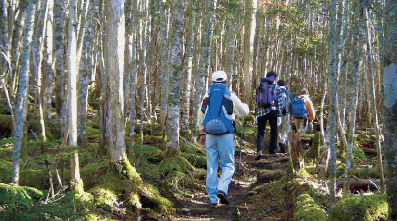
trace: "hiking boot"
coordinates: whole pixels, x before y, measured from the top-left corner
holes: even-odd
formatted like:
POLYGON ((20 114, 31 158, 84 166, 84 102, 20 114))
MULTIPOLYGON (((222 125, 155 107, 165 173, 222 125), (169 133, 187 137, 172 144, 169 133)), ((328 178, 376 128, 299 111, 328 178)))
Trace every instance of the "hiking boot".
POLYGON ((220 203, 223 204, 229 204, 229 202, 225 193, 221 191, 218 191, 217 197, 220 199, 220 203))
POLYGON ((255 160, 260 160, 260 159, 263 155, 263 153, 261 149, 259 152, 258 150, 257 156, 256 154, 255 160))
POLYGON ((220 205, 217 203, 211 203, 211 207, 214 208, 218 207, 220 205))

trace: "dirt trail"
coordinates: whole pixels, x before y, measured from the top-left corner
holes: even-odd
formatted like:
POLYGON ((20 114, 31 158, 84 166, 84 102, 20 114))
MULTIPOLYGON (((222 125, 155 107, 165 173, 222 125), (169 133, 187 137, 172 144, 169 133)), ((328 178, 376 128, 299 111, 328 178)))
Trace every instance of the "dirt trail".
MULTIPOLYGON (((247 197, 257 194, 252 190, 252 185, 256 183, 257 179, 257 175, 259 171, 268 169, 275 170, 281 170, 285 169, 288 160, 286 154, 278 154, 278 158, 270 158, 266 156, 257 161, 254 161, 255 153, 243 150, 242 153, 239 182, 237 174, 239 158, 239 152, 236 150, 236 173, 229 188, 228 198, 230 203, 229 205, 221 205, 215 208, 212 208, 209 203, 209 199, 206 191, 202 192, 197 192, 193 197, 181 199, 181 207, 176 209, 176 213, 172 219, 173 220, 215 220, 220 221, 243 220, 269 220, 268 218, 264 218, 265 213, 257 215, 251 212, 254 211, 258 204, 247 204, 247 197)), ((278 215, 276 214, 270 214, 274 211, 265 211, 267 217, 275 217, 275 220, 287 220, 285 219, 277 219, 278 215)))

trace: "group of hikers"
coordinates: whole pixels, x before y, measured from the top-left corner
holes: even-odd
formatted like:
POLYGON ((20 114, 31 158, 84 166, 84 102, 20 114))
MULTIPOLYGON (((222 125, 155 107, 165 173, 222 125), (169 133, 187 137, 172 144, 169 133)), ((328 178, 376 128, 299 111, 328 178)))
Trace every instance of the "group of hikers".
MULTIPOLYGON (((227 75, 223 70, 213 72, 211 78, 212 82, 202 101, 202 105, 198 113, 197 127, 200 132, 200 144, 206 147, 207 169, 206 186, 211 206, 216 207, 220 204, 229 204, 228 196, 228 189, 235 171, 235 145, 234 128, 235 116, 242 118, 246 117, 249 113, 249 106, 241 101, 233 91, 231 91, 227 85, 227 75), (219 162, 222 173, 218 180, 218 174, 219 162)), ((268 157, 277 157, 276 152, 278 146, 280 153, 286 153, 288 136, 291 129, 291 120, 293 121, 296 128, 297 133, 303 134, 307 132, 309 125, 313 125, 315 114, 313 103, 310 98, 308 90, 303 88, 300 94, 294 98, 291 92, 287 89, 283 80, 278 80, 276 84, 277 74, 271 70, 265 77, 260 79, 260 84, 256 90, 255 103, 255 114, 257 126, 257 152, 255 161, 266 155, 263 152, 264 135, 267 122, 269 120, 270 128, 270 140, 268 148, 268 157)))

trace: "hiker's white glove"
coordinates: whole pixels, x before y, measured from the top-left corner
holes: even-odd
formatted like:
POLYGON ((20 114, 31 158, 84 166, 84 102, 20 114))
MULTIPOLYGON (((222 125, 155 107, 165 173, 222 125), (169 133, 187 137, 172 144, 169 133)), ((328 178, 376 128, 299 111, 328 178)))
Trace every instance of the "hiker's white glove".
POLYGON ((281 126, 282 122, 282 117, 277 117, 277 125, 278 127, 281 126))

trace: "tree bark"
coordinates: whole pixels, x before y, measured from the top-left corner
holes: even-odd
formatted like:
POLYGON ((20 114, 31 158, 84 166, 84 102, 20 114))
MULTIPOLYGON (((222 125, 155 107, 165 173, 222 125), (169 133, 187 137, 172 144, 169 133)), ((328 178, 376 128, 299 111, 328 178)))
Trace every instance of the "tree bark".
POLYGON ((167 131, 167 147, 173 149, 179 149, 179 132, 180 110, 180 85, 182 74, 182 69, 183 47, 183 35, 180 33, 183 33, 184 21, 184 0, 177 0, 174 5, 173 12, 173 28, 171 57, 172 73, 170 76, 170 91, 168 101, 167 131))
POLYGON ((247 0, 246 3, 247 17, 251 18, 247 22, 245 27, 244 42, 244 64, 243 62, 244 70, 244 86, 245 90, 244 94, 243 101, 247 103, 252 100, 252 82, 253 76, 252 78, 253 64, 253 54, 254 48, 253 50, 256 28, 256 16, 258 4, 258 0, 247 0))
POLYGON ((61 135, 63 135, 65 131, 65 127, 67 120, 64 113, 66 109, 65 105, 65 96, 66 96, 64 88, 64 60, 65 50, 64 45, 65 19, 64 15, 66 14, 64 9, 63 0, 54 0, 54 24, 53 28, 54 36, 54 43, 53 47, 55 63, 55 77, 56 75, 55 84, 55 108, 59 118, 61 126, 61 135))
MULTIPOLYGON (((338 71, 337 48, 337 34, 336 25, 331 25, 330 30, 330 38, 331 42, 330 53, 331 64, 330 62, 329 95, 329 111, 327 127, 327 134, 330 145, 330 175, 329 183, 330 193, 330 199, 331 207, 333 207, 335 203, 336 176, 336 142, 335 138, 336 132, 336 104, 337 82, 338 71)), ((337 19, 336 14, 337 0, 333 0, 330 6, 330 14, 331 24, 337 24, 337 19)))
POLYGON ((52 119, 51 110, 52 112, 52 103, 53 81, 54 76, 53 65, 54 58, 53 49, 53 38, 54 36, 53 31, 54 25, 53 27, 54 17, 54 0, 47 0, 48 16, 46 23, 45 51, 44 64, 44 71, 45 69, 43 84, 44 87, 42 92, 44 100, 43 102, 43 106, 45 121, 48 122, 48 120, 52 119))
POLYGON ((107 17, 106 33, 108 38, 109 49, 107 53, 108 60, 109 80, 109 105, 110 105, 108 118, 109 130, 109 151, 111 163, 117 165, 126 159, 125 142, 124 136, 125 134, 123 118, 124 119, 123 107, 124 103, 123 81, 124 67, 124 57, 125 43, 124 39, 125 35, 125 25, 124 4, 124 0, 113 1, 108 0, 106 6, 105 12, 107 17))
POLYGON ((29 57, 31 48, 30 45, 32 41, 33 33, 33 27, 35 15, 35 10, 36 6, 33 0, 29 0, 28 13, 26 19, 26 23, 23 41, 22 53, 21 58, 21 69, 19 77, 18 90, 16 108, 16 116, 15 114, 16 126, 15 135, 16 139, 13 147, 12 156, 13 157, 12 164, 12 183, 19 184, 20 156, 20 150, 21 150, 24 127, 24 122, 26 118, 26 114, 28 101, 29 75, 29 57))
MULTIPOLYGON (((77 65, 77 42, 76 35, 77 31, 76 8, 76 0, 70 0, 69 3, 68 39, 68 127, 69 145, 73 147, 77 147, 77 78, 78 74, 77 65)), ((70 156, 71 166, 70 164, 71 172, 71 187, 79 194, 83 194, 84 191, 83 186, 83 182, 80 177, 79 166, 79 162, 77 150, 70 156)))

